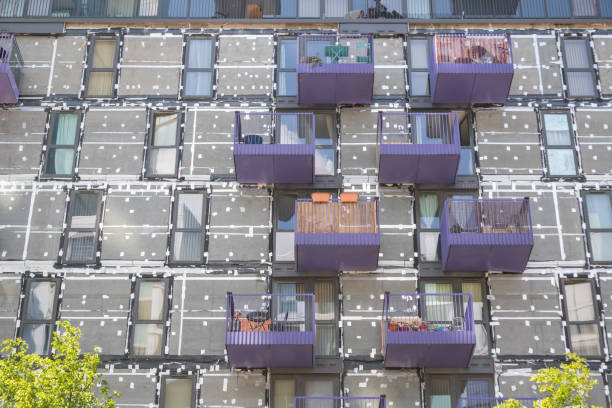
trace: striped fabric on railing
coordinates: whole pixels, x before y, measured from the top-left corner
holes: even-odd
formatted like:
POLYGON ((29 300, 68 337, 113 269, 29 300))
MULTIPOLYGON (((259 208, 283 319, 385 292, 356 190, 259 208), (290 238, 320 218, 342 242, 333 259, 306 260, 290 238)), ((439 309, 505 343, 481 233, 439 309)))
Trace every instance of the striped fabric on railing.
POLYGON ((377 200, 364 200, 356 202, 343 202, 336 200, 320 203, 316 203, 310 200, 296 200, 296 232, 301 233, 378 233, 377 216, 377 200))
POLYGON ((437 35, 435 39, 436 61, 438 63, 471 64, 507 64, 511 63, 508 36, 494 35, 470 35, 450 34, 448 35, 437 35))
POLYGON ((529 210, 529 200, 497 199, 467 200, 458 199, 454 200, 447 200, 448 222, 450 233, 504 233, 525 234, 531 232, 531 220, 529 210))

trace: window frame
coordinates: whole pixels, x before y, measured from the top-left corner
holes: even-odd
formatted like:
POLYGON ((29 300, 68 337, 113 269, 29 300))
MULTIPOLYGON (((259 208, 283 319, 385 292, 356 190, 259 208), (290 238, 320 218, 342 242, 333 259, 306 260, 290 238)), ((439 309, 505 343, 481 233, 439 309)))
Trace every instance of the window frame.
POLYGON ((277 43, 276 62, 277 68, 275 78, 277 86, 277 89, 275 90, 277 99, 288 100, 296 102, 297 100, 298 87, 297 74, 297 57, 296 60, 296 67, 290 69, 281 67, 281 50, 283 41, 295 41, 296 45, 296 56, 299 51, 298 40, 296 36, 279 36, 277 39, 277 43), (296 95, 280 95, 280 77, 282 72, 296 72, 296 95))
POLYGON ((184 66, 182 74, 181 87, 181 97, 186 100, 210 100, 214 98, 215 88, 215 81, 216 49, 217 38, 213 36, 205 36, 196 35, 192 36, 187 36, 186 41, 185 49, 184 66), (191 44, 191 40, 207 40, 211 41, 211 64, 210 68, 189 68, 189 59, 191 44), (187 77, 190 72, 211 72, 210 91, 210 95, 203 95, 187 94, 187 77))
POLYGON ((49 130, 46 135, 43 154, 44 160, 41 174, 41 178, 48 179, 75 179, 75 171, 77 167, 78 150, 81 140, 81 126, 83 118, 83 114, 82 111, 51 111, 49 118, 49 130), (60 145, 52 144, 53 134, 58 116, 64 114, 77 114, 77 126, 73 147, 73 157, 72 170, 70 174, 61 175, 49 173, 47 169, 49 161, 49 154, 52 149, 68 149, 70 145, 60 145))
POLYGON ((608 195, 612 203, 612 190, 586 190, 581 192, 581 196, 583 209, 584 218, 585 232, 587 240, 587 246, 589 254, 588 261, 590 264, 603 265, 611 265, 612 261, 605 261, 597 260, 593 259, 593 251, 591 241, 591 233, 605 233, 607 232, 612 233, 612 228, 594 228, 590 226, 590 220, 588 210, 586 195, 604 194, 608 195))
MULTIPOLYGON (((494 383, 494 379, 492 375, 480 374, 469 375, 465 374, 431 374, 426 376, 425 384, 430 384, 437 379, 447 379, 449 384, 449 390, 451 401, 451 407, 457 407, 459 399, 461 396, 458 389, 458 382, 464 380, 487 380, 489 387, 489 393, 490 397, 495 397, 494 383)), ((431 392, 432 387, 425 386, 425 402, 424 406, 427 408, 431 408, 430 399, 432 395, 431 392)))
POLYGON ((338 376, 333 374, 318 374, 314 375, 304 374, 272 374, 270 384, 270 408, 279 408, 274 406, 274 393, 276 386, 276 380, 294 380, 294 397, 305 396, 305 385, 307 381, 317 381, 326 380, 332 382, 334 391, 334 396, 340 396, 341 386, 338 376))
POLYGON ((197 404, 197 386, 196 388, 197 380, 197 375, 188 375, 172 374, 167 375, 161 375, 160 382, 160 387, 159 408, 166 408, 165 403, 165 398, 167 382, 168 379, 190 379, 192 383, 191 399, 191 403, 190 407, 195 408, 197 404))
POLYGON ((566 99, 575 100, 599 99, 600 95, 600 91, 598 89, 598 79, 594 65, 595 65, 593 53, 591 48, 589 45, 591 41, 590 37, 586 36, 563 36, 561 39, 561 47, 563 67, 563 79, 565 87, 564 91, 566 99), (580 39, 585 44, 589 67, 587 68, 568 68, 566 48, 566 41, 575 41, 580 39), (593 95, 570 95, 570 88, 567 74, 573 72, 587 72, 591 74, 594 92, 593 95))
POLYGON ((98 254, 100 247, 100 242, 99 242, 101 233, 100 224, 102 219, 103 195, 103 191, 94 189, 73 189, 70 193, 70 200, 66 212, 66 228, 63 234, 62 251, 62 265, 69 265, 81 266, 92 265, 97 265, 99 262, 99 258, 98 254), (74 207, 73 203, 77 194, 94 194, 98 196, 96 215, 96 220, 94 228, 72 228, 72 220, 74 207), (71 261, 67 258, 68 250, 68 246, 70 241, 69 234, 72 232, 92 232, 93 229, 94 235, 94 251, 93 258, 89 261, 71 261))
POLYGON ((59 295, 60 293, 62 280, 58 277, 29 277, 25 279, 24 290, 24 296, 20 311, 19 328, 17 332, 17 337, 22 338, 24 326, 28 324, 47 325, 51 326, 46 345, 47 353, 41 355, 49 355, 52 349, 51 344, 54 333, 57 327, 59 308, 59 295), (48 320, 27 319, 27 307, 29 298, 31 295, 31 288, 32 282, 54 282, 56 286, 55 287, 53 302, 52 319, 48 320))
POLYGON ((581 171, 574 133, 572 119, 572 114, 570 110, 560 109, 544 109, 538 111, 538 113, 540 124, 540 132, 544 149, 543 154, 544 154, 543 161, 546 165, 545 176, 552 179, 572 179, 581 178, 581 171), (545 114, 565 114, 567 119, 570 145, 558 146, 560 145, 549 145, 547 137, 547 133, 545 125, 545 114), (573 155, 576 173, 573 175, 559 175, 551 174, 548 155, 548 149, 555 150, 571 150, 573 155))
POLYGON ((605 344, 604 343, 600 320, 601 314, 601 309, 597 299, 597 288, 593 279, 585 278, 568 278, 564 277, 560 279, 560 287, 563 298, 562 304, 564 321, 566 322, 564 329, 567 341, 567 348, 574 352, 572 345, 571 333, 570 326, 588 325, 589 324, 595 325, 597 329, 599 340, 599 347, 600 353, 593 355, 580 355, 581 357, 589 359, 599 359, 603 357, 605 344), (596 320, 590 321, 570 321, 567 304, 566 286, 567 282, 588 282, 591 287, 591 293, 594 316, 596 320))
POLYGON ((410 36, 406 37, 406 71, 408 88, 406 93, 408 98, 412 100, 414 99, 419 101, 430 102, 431 94, 429 71, 431 62, 432 42, 432 36, 421 36, 410 36), (427 41, 427 68, 412 68, 411 40, 423 40, 427 41), (427 94, 421 95, 414 95, 412 89, 413 89, 411 72, 427 72, 427 94))
POLYGON ((144 178, 151 179, 177 178, 180 165, 180 148, 182 144, 181 132, 182 128, 182 110, 150 110, 149 127, 147 132, 146 153, 146 158, 144 168, 144 178), (175 145, 159 146, 154 146, 153 143, 155 139, 156 119, 159 116, 170 116, 172 115, 176 115, 177 119, 175 139, 175 145), (173 147, 176 151, 175 155, 175 170, 173 174, 156 174, 149 171, 152 151, 162 149, 172 149, 173 147))
POLYGON ((161 357, 166 355, 165 349, 166 345, 167 329, 166 323, 169 317, 170 303, 169 293, 170 287, 170 278, 150 276, 144 276, 140 277, 137 277, 134 282, 132 307, 130 321, 130 328, 128 350, 129 356, 137 358, 156 357, 161 357), (138 317, 139 305, 140 283, 142 282, 164 282, 164 300, 161 320, 139 320, 138 317), (134 343, 136 326, 140 324, 158 324, 162 326, 162 336, 160 350, 160 354, 136 354, 134 351, 134 343))
POLYGON ((338 168, 340 162, 338 149, 339 133, 339 126, 341 122, 336 111, 323 110, 313 111, 315 118, 315 156, 313 164, 315 173, 315 184, 323 182, 324 183, 330 182, 338 180, 339 175, 338 168), (334 130, 335 132, 332 136, 332 141, 331 145, 321 145, 317 144, 318 136, 317 138, 316 125, 316 121, 318 115, 329 115, 333 117, 334 123, 334 130), (318 175, 316 173, 316 150, 332 150, 334 155, 334 175, 324 175, 326 174, 318 175))
POLYGON ((88 53, 87 58, 87 67, 85 77, 84 98, 89 99, 111 99, 116 98, 117 94, 118 67, 120 56, 120 44, 123 40, 121 38, 115 35, 108 35, 104 34, 102 35, 93 35, 89 37, 88 53), (115 42, 115 53, 113 59, 114 64, 113 68, 94 68, 93 65, 95 43, 99 40, 111 40, 115 42), (110 94, 108 95, 93 95, 89 93, 90 76, 93 71, 93 73, 100 72, 113 72, 113 82, 110 94))
POLYGON ((174 194, 173 198, 172 219, 172 227, 169 252, 167 264, 171 266, 180 266, 203 265, 205 260, 204 253, 207 249, 208 213, 209 197, 207 191, 202 189, 187 190, 177 189, 174 194), (190 228, 177 228, 177 220, 179 208, 179 196, 182 194, 198 194, 203 196, 202 209, 202 224, 200 229, 190 228), (192 261, 182 261, 174 259, 174 247, 177 233, 181 233, 182 232, 201 232, 203 235, 203 245, 199 260, 196 264, 192 261))

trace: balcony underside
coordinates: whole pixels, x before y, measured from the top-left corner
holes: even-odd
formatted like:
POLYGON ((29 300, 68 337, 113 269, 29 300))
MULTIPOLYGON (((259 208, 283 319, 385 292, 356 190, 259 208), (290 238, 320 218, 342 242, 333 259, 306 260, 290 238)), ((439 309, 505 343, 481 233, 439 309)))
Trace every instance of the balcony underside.
POLYGON ((7 65, 4 69, 0 69, 0 104, 13 104, 17 103, 18 98, 19 94, 19 90, 16 82, 11 70, 9 69, 7 65))
POLYGON ((442 254, 442 266, 445 271, 499 271, 517 273, 524 273, 533 245, 533 234, 491 233, 460 233, 456 234, 450 233, 442 234, 441 238, 442 254))
POLYGON ((434 145, 402 144, 385 144, 380 144, 378 178, 380 183, 394 184, 399 183, 434 184, 454 184, 460 157, 460 147, 452 144, 434 145))
POLYGON ((372 100, 374 79, 374 70, 371 64, 342 64, 328 65, 321 67, 313 67, 308 64, 298 64, 298 100, 300 104, 370 104, 372 100))
POLYGON ((513 76, 514 69, 512 64, 457 64, 443 63, 434 64, 430 70, 432 103, 481 104, 492 103, 499 104, 504 104, 508 96, 513 76))
POLYGON ((227 332, 226 337, 226 345, 230 366, 236 368, 313 368, 315 336, 314 332, 227 332))
POLYGON ((271 144, 267 145, 247 144, 234 144, 234 160, 237 180, 241 183, 312 183, 314 179, 314 165, 315 147, 311 144, 301 145, 297 144, 293 145, 271 144))
POLYGON ((423 368, 441 368, 468 367, 472 358, 476 342, 474 331, 460 332, 395 332, 387 331, 385 349, 385 367, 423 368))
POLYGON ((370 271, 377 269, 380 246, 380 236, 376 233, 315 233, 309 234, 295 233, 295 257, 297 270, 301 272, 336 271, 370 271))

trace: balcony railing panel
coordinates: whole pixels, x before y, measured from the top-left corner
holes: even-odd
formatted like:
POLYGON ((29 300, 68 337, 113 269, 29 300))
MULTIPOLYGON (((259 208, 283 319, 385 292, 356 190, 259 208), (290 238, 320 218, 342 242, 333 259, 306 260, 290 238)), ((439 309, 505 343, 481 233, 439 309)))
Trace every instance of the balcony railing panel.
POLYGON ((471 294, 456 293, 452 294, 392 294, 386 293, 385 298, 382 332, 385 360, 385 365, 389 367, 422 367, 465 367, 469 366, 476 345, 473 305, 471 294))
POLYGON ((302 396, 294 398, 293 408, 386 408, 386 396, 374 397, 300 397, 302 396))
POLYGON ((445 201, 442 217, 441 230, 442 266, 445 271, 500 271, 520 273, 524 271, 534 243, 529 202, 529 199, 471 199, 467 200, 454 199, 445 201))
POLYGON ((237 180, 242 183, 310 183, 314 182, 315 138, 315 118, 313 113, 242 113, 236 112, 235 116, 234 139, 234 159, 237 180))
POLYGON ((498 398, 492 397, 488 398, 482 397, 465 397, 463 398, 459 398, 457 403, 456 408, 493 408, 511 399, 515 400, 519 402, 524 406, 528 408, 534 408, 534 402, 538 399, 532 398, 498 398))
POLYGON ((368 104, 372 102, 374 74, 374 58, 373 37, 364 35, 304 35, 298 37, 298 62, 297 66, 298 88, 298 99, 300 104, 368 104))
POLYGON ((355 202, 345 202, 338 200, 333 200, 326 202, 317 202, 301 199, 296 201, 295 248, 295 256, 298 271, 314 271, 373 270, 377 269, 380 244, 378 201, 374 199, 361 199, 355 202))
POLYGON ((514 71, 510 38, 510 35, 485 35, 445 34, 436 35, 431 55, 430 72, 432 102, 437 103, 505 103, 510 89, 514 71))
POLYGON ((409 183, 450 184, 454 183, 460 158, 461 149, 458 118, 456 113, 387 113, 379 112, 378 135, 379 140, 378 151, 379 183, 409 183))
POLYGON ((16 104, 19 97, 19 91, 22 80, 23 62, 16 40, 12 34, 2 33, 0 36, 0 104, 16 104))
POLYGON ((315 323, 313 310, 314 302, 314 294, 227 294, 226 335, 226 346, 231 367, 250 368, 312 367, 314 362, 315 332, 315 323))

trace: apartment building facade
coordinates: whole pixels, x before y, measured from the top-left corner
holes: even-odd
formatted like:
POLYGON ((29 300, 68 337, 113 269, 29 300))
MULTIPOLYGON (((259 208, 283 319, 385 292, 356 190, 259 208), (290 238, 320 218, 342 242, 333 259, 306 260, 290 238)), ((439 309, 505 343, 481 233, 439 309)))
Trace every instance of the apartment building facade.
POLYGON ((534 398, 538 394, 528 378, 539 369, 561 363, 567 351, 586 357, 596 383, 590 403, 609 408, 612 373, 608 340, 612 331, 612 132, 608 119, 612 110, 612 2, 608 0, 381 0, 80 0, 0 0, 0 195, 0 340, 23 336, 33 353, 48 354, 56 322, 65 319, 81 329, 84 352, 100 346, 105 380, 121 393, 118 407, 360 407, 488 408, 503 398, 534 398))

